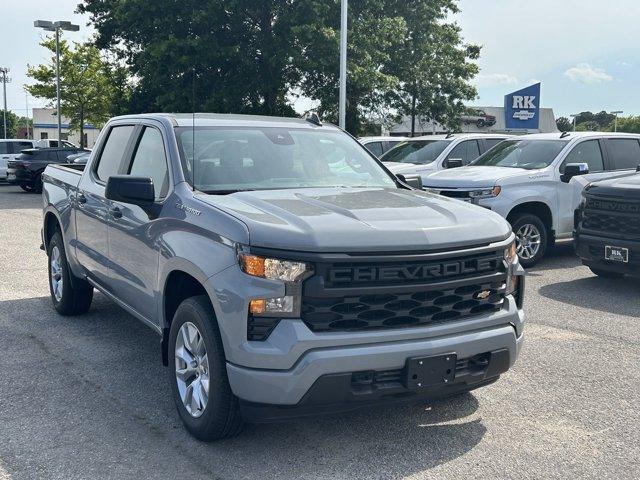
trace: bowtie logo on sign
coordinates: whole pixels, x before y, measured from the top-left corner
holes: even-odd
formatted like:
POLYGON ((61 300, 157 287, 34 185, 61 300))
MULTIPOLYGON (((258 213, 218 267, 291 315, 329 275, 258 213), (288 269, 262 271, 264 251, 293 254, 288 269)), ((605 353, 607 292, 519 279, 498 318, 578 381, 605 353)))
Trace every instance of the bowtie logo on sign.
POLYGON ((538 129, 539 123, 539 106, 540 84, 536 84, 508 95, 505 98, 505 124, 507 129, 538 129))

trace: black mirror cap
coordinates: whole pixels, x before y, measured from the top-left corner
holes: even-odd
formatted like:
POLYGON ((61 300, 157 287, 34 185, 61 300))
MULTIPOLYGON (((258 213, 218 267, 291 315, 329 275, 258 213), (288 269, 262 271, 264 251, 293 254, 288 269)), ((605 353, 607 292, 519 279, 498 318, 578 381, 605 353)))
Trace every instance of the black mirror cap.
POLYGON ((155 200, 155 193, 153 181, 150 177, 140 177, 125 175, 116 175, 108 178, 105 193, 105 198, 118 202, 138 205, 144 207, 152 205, 155 200))
POLYGON ((420 175, 414 175, 416 174, 411 175, 397 174, 396 176, 400 181, 414 189, 421 190, 423 189, 422 178, 420 175))
POLYGON ((451 158, 446 161, 446 168, 458 168, 463 166, 463 160, 460 158, 451 158))
POLYGON ((636 169, 636 172, 640 172, 640 164, 639 164, 636 169))
POLYGON ((565 166, 564 172, 561 179, 564 183, 568 183, 572 178, 576 176, 585 175, 589 173, 589 167, 587 163, 570 163, 565 166))

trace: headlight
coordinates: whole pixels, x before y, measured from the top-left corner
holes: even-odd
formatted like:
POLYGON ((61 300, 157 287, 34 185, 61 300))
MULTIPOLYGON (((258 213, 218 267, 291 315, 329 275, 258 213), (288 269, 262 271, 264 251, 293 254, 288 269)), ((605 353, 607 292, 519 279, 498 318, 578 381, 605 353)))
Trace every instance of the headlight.
POLYGON ((306 273, 311 270, 307 263, 263 257, 243 252, 239 252, 238 258, 241 269, 248 275, 285 282, 285 296, 276 298, 263 298, 251 300, 249 304, 249 314, 257 316, 281 316, 290 317, 299 315, 301 299, 301 282, 306 273))
POLYGON ((480 189, 469 192, 469 198, 489 198, 496 197, 500 194, 501 190, 501 186, 496 186, 492 188, 480 189))
POLYGON ((279 280, 287 282, 296 282, 307 270, 307 263, 298 262, 261 257, 240 252, 239 257, 242 270, 249 275, 275 280, 279 280))
POLYGON ((515 240, 511 245, 504 250, 504 259, 507 267, 506 294, 507 295, 513 294, 517 290, 518 286, 518 276, 514 275, 518 267, 519 263, 515 240))

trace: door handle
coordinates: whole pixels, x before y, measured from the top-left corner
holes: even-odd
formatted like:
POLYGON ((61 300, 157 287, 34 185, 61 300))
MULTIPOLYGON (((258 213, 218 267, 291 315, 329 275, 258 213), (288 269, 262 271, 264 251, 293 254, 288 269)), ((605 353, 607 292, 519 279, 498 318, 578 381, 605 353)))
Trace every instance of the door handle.
POLYGON ((122 213, 119 207, 113 207, 109 210, 112 217, 118 219, 122 217, 122 213))

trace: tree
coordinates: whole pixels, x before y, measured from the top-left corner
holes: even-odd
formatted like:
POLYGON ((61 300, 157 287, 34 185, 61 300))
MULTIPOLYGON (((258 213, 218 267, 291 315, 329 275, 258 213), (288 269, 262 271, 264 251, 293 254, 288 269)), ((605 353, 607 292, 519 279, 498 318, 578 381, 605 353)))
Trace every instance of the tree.
MULTIPOLYGON (((118 95, 123 93, 116 91, 112 81, 115 74, 112 67, 102 59, 100 52, 96 47, 90 44, 74 43, 74 48, 70 47, 65 40, 60 41, 61 114, 70 119, 70 131, 80 131, 80 144, 84 148, 84 127, 87 122, 98 126, 102 125, 110 116, 112 102, 117 101, 118 95)), ((41 45, 51 51, 54 56, 48 64, 28 67, 27 76, 35 80, 35 84, 26 86, 27 91, 33 96, 50 100, 52 104, 56 98, 55 41, 51 38, 46 38, 41 45)))
POLYGON ((415 133, 416 116, 423 117, 454 129, 459 129, 459 118, 466 110, 464 102, 477 98, 477 89, 468 83, 478 72, 478 68, 474 61, 480 57, 480 46, 462 43, 460 27, 453 23, 446 23, 447 16, 458 12, 457 2, 453 0, 427 1, 415 0, 400 3, 401 7, 398 13, 406 24, 401 48, 396 52, 390 66, 390 71, 399 79, 399 88, 393 92, 395 106, 400 114, 409 116, 411 120, 411 135, 415 133))
POLYGON ((559 117, 556 121, 556 125, 558 129, 562 132, 566 132, 574 130, 573 129, 573 124, 571 120, 569 118, 565 117, 559 117))
MULTIPOLYGON (((619 117, 617 121, 617 132, 634 133, 640 133, 640 116, 631 116, 627 117, 619 117)), ((613 130, 613 126, 611 126, 611 130, 613 130)))

